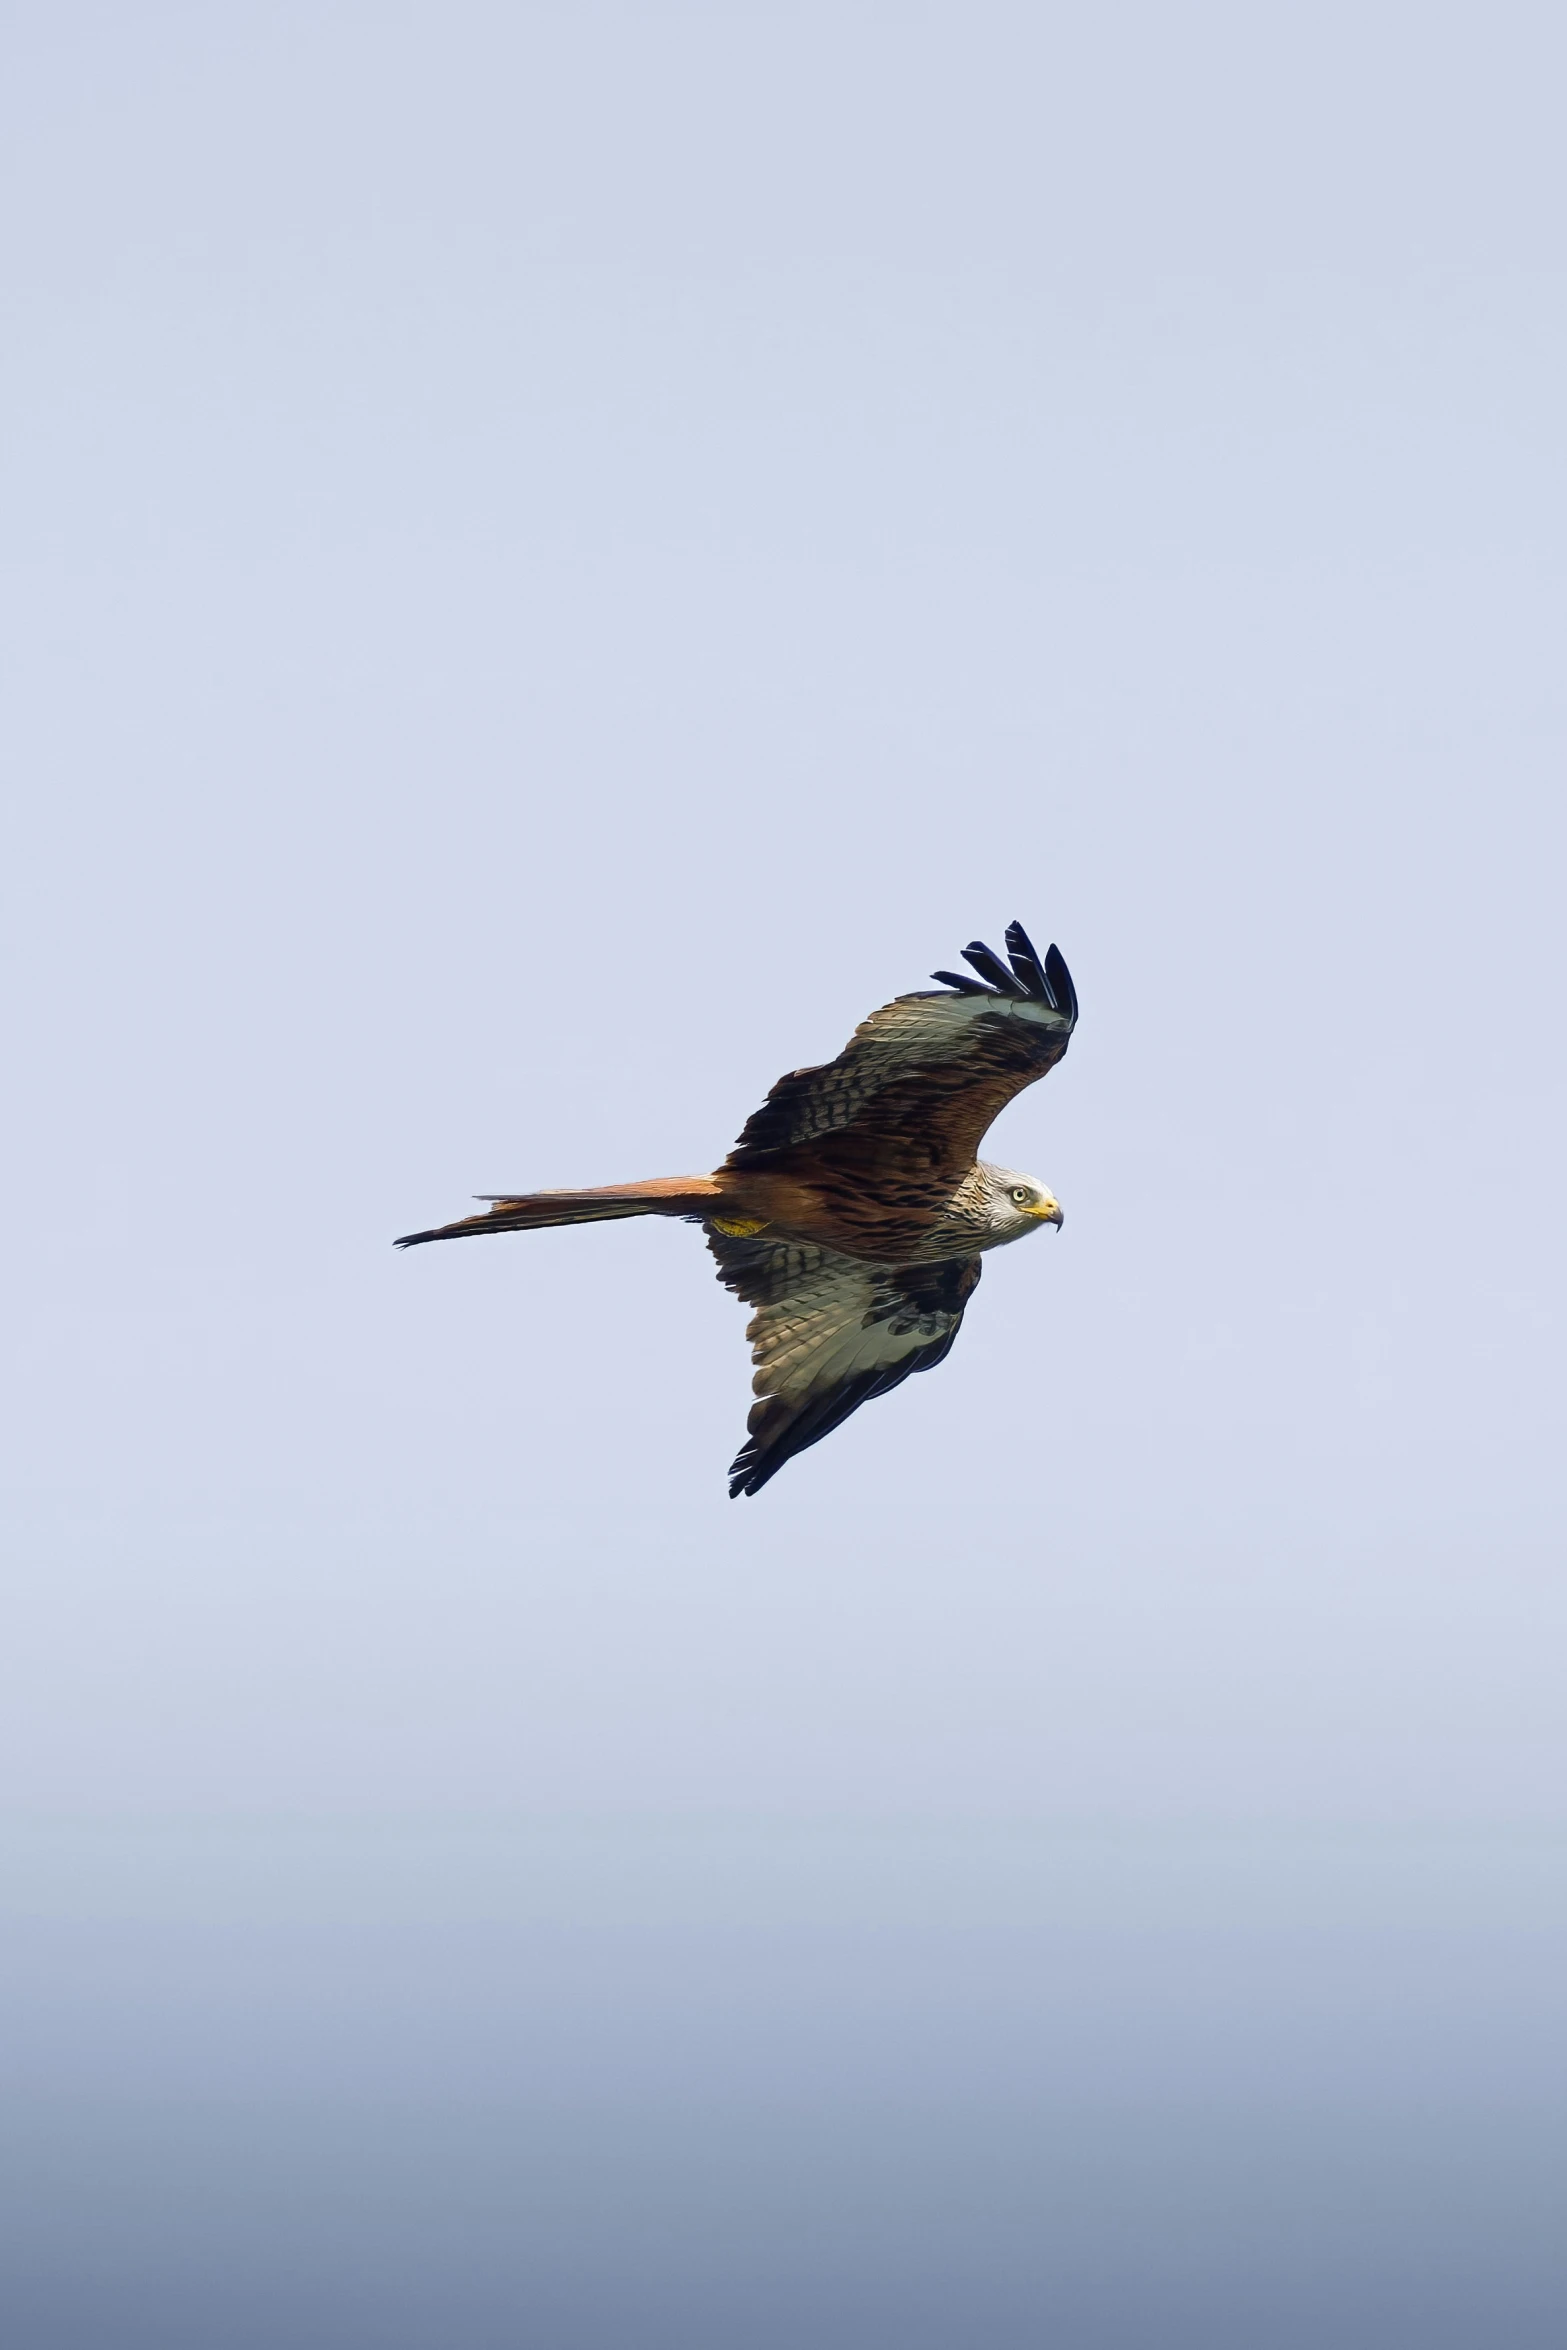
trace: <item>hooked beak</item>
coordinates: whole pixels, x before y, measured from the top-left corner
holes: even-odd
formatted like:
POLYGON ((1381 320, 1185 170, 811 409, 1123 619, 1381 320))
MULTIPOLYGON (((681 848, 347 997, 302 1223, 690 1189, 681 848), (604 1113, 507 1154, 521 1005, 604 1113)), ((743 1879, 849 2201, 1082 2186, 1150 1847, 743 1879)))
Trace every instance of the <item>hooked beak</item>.
POLYGON ((1063 1212, 1059 1203, 1052 1197, 1046 1201, 1030 1208, 1025 1212, 1038 1220, 1050 1222, 1060 1229, 1064 1221, 1063 1212))

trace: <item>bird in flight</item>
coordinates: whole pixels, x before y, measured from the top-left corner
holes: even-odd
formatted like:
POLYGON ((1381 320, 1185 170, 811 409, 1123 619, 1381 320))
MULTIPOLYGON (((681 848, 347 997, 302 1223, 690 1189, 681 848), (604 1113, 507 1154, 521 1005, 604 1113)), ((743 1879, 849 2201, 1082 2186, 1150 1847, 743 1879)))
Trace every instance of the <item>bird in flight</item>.
POLYGON ((395 1245, 657 1214, 702 1224, 723 1283, 755 1310, 747 1330, 756 1367, 747 1440, 730 1469, 730 1497, 756 1494, 792 1457, 827 1436, 864 1403, 942 1361, 952 1347, 987 1252, 1062 1221, 1062 1209, 1045 1184, 977 1157, 979 1142, 1004 1105, 1063 1058, 1077 1018, 1077 994, 1057 946, 1040 957, 1016 922, 1006 930, 1007 962, 976 941, 962 951, 976 977, 937 970, 938 989, 902 995, 868 1016, 835 1061, 784 1075, 749 1121, 726 1161, 711 1175, 652 1179, 596 1189, 488 1195, 487 1212, 401 1238, 395 1245))

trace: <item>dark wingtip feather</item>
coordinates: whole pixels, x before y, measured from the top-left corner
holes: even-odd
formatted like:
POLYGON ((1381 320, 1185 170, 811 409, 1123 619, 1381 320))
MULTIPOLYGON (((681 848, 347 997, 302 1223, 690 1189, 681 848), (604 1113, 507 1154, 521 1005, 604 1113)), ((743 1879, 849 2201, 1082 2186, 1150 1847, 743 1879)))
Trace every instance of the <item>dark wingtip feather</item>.
POLYGON ((1047 951, 1044 966, 1045 975, 1059 1007, 1074 1026, 1078 1017, 1078 1001, 1071 975, 1058 947, 1052 942, 1047 951))
POLYGON ((930 976, 944 985, 958 992, 969 995, 987 995, 995 991, 972 977, 942 970, 934 971, 930 976))
POLYGON ((1014 921, 1007 926, 1005 938, 1009 959, 1019 980, 1030 996, 1057 1009, 1044 966, 1020 922, 1014 921))
POLYGON ((766 1485, 792 1455, 786 1450, 770 1457, 752 1440, 748 1440, 731 1464, 729 1472, 729 1499, 755 1495, 766 1485))
POLYGON ((981 976, 992 984, 998 992, 1013 998, 1025 997, 1027 991, 1020 981, 1002 960, 981 941, 975 940, 962 950, 964 957, 981 976))

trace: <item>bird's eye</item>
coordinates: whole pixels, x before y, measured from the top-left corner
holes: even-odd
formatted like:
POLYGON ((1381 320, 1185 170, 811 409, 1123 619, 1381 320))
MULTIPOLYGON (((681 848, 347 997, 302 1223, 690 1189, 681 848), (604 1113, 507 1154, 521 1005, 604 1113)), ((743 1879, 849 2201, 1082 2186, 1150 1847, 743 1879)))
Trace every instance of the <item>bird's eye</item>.
POLYGON ((1013 1202, 1019 1206, 1027 1205, 1031 1196, 1026 1187, 1017 1186, 1012 1189, 1010 1196, 1013 1202))

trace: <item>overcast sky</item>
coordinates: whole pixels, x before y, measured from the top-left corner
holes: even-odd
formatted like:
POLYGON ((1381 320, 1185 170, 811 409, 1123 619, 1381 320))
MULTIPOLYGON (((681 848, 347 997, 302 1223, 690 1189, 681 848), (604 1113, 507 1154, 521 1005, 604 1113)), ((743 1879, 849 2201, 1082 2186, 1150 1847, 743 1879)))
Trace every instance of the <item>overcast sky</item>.
POLYGON ((1567 189, 1561 20, 1548 9, 338 5, 13 8, 0 57, 0 561, 10 1276, 5 1382, 6 2323, 17 2350, 474 2346, 1082 2350, 1560 2343, 1563 2133, 1562 936, 1567 189), (742 1319, 691 1230, 649 1222, 394 1255, 390 1240, 496 1190, 710 1169, 772 1081, 1013 916, 1067 954, 1083 1011, 1066 1063, 1008 1110, 988 1148, 1057 1191, 1066 1225, 993 1260, 953 1355, 735 1505, 724 1494, 749 1399, 742 1319))

